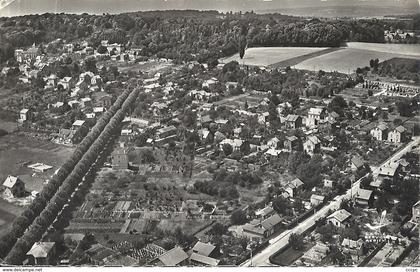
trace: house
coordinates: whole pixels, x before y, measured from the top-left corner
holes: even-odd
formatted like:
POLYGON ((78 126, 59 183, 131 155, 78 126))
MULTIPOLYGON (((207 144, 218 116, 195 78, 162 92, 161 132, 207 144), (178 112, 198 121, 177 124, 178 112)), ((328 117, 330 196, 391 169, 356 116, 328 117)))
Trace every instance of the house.
POLYGON ((191 263, 191 264, 199 266, 206 266, 213 267, 217 266, 220 262, 220 260, 210 257, 202 255, 196 253, 192 253, 189 259, 191 263))
POLYGON ((68 144, 76 144, 77 140, 76 134, 76 130, 66 129, 60 129, 57 140, 61 143, 68 144))
POLYGON ((415 224, 419 224, 420 220, 420 201, 419 201, 413 205, 412 208, 412 217, 410 221, 414 223, 415 224))
POLYGON ((255 215, 259 218, 265 219, 275 214, 275 210, 270 206, 267 206, 255 212, 255 215))
POLYGON ((378 175, 378 179, 382 180, 387 179, 395 179, 399 174, 401 169, 401 165, 397 163, 391 163, 391 164, 384 166, 380 167, 377 174, 378 175))
POLYGON ((347 227, 349 223, 351 216, 351 214, 347 211, 345 209, 341 209, 341 210, 336 211, 327 217, 327 222, 337 227, 347 227))
POLYGON ((325 199, 325 197, 320 195, 313 194, 310 198, 310 202, 312 206, 317 206, 323 203, 325 199))
POLYGON ((383 141, 387 140, 388 132, 388 127, 384 124, 380 124, 375 128, 370 131, 370 133, 372 136, 374 138, 379 141, 383 141))
POLYGON ((356 241, 346 238, 342 241, 341 246, 343 253, 348 254, 350 254, 358 257, 363 255, 363 248, 364 244, 363 240, 360 239, 356 241))
POLYGON ((25 121, 29 120, 30 114, 30 113, 29 109, 22 109, 19 114, 19 120, 17 120, 21 123, 25 122, 25 121))
POLYGON ((326 179, 324 179, 324 187, 331 188, 333 188, 335 184, 336 183, 332 180, 326 179))
POLYGON ((410 137, 410 135, 405 127, 401 126, 399 126, 389 132, 387 138, 389 142, 396 143, 402 143, 408 141, 410 137))
POLYGON ((372 207, 374 199, 373 196, 373 191, 359 188, 355 196, 355 202, 359 205, 365 207, 372 207))
POLYGON ((300 189, 304 184, 299 178, 297 178, 293 180, 286 185, 285 190, 289 196, 290 197, 295 197, 298 193, 300 189))
POLYGON ((27 255, 30 264, 35 265, 53 265, 54 263, 54 259, 56 251, 55 243, 53 242, 36 242, 32 247, 26 255, 27 255))
POLYGON ((317 242, 314 246, 303 255, 301 259, 305 264, 309 264, 310 265, 315 266, 319 265, 322 260, 326 257, 329 251, 329 247, 325 244, 320 242, 317 242))
POLYGON ((171 125, 171 126, 161 128, 157 130, 157 136, 160 140, 161 139, 176 135, 177 133, 177 128, 175 126, 171 125))
POLYGON ((23 197, 25 194, 25 184, 19 177, 11 176, 9 175, 6 179, 3 184, 4 190, 4 194, 9 197, 23 197))
POLYGON ((276 232, 278 230, 279 230, 282 224, 282 220, 280 216, 277 214, 275 214, 262 221, 257 219, 256 219, 247 224, 246 223, 243 227, 243 231, 244 235, 245 235, 252 238, 254 237, 259 238, 266 238, 270 236, 276 232))
POLYGON ((237 139, 225 139, 221 141, 219 145, 220 149, 223 150, 223 146, 226 144, 227 144, 233 147, 233 151, 239 150, 243 143, 243 140, 237 139))
POLYGON ((276 149, 278 146, 278 144, 280 140, 276 137, 275 137, 271 139, 267 142, 267 146, 270 148, 276 149))
POLYGON ((285 120, 286 127, 289 129, 298 129, 296 128, 302 127, 302 117, 301 117, 297 115, 288 115, 285 120))
POLYGON ((323 107, 318 107, 316 108, 310 108, 309 113, 308 111, 308 116, 306 120, 306 126, 309 127, 316 127, 319 123, 320 121, 325 119, 326 117, 326 109, 323 107))
POLYGON ((178 247, 175 247, 158 257, 159 261, 158 265, 171 267, 178 266, 182 266, 187 265, 188 256, 186 252, 182 249, 178 247))
POLYGON ((76 120, 72 125, 72 129, 74 130, 78 130, 80 128, 85 125, 85 121, 83 120, 76 120))
POLYGON ((83 108, 84 107, 91 107, 92 105, 92 99, 88 97, 85 97, 81 99, 80 102, 83 108))
POLYGON ((209 243, 205 243, 198 241, 194 246, 192 249, 192 252, 198 254, 208 257, 211 256, 215 257, 213 256, 218 253, 216 251, 216 246, 213 245, 209 243))
POLYGON ((351 168, 354 172, 355 171, 363 167, 364 166, 364 162, 362 158, 358 156, 353 156, 351 160, 351 168))
POLYGON ((306 139, 308 140, 304 142, 303 146, 306 153, 312 156, 313 155, 321 150, 321 142, 317 136, 310 136, 306 139))
POLYGON ((113 169, 118 170, 124 170, 129 168, 129 162, 128 155, 125 149, 121 147, 120 147, 113 151, 111 156, 112 164, 113 169))
POLYGON ((298 150, 300 146, 300 139, 295 136, 289 136, 288 138, 287 136, 284 142, 284 148, 290 151, 298 150))
POLYGON ((329 113, 327 118, 327 122, 328 121, 331 123, 335 123, 340 116, 337 112, 333 111, 334 112, 329 113))

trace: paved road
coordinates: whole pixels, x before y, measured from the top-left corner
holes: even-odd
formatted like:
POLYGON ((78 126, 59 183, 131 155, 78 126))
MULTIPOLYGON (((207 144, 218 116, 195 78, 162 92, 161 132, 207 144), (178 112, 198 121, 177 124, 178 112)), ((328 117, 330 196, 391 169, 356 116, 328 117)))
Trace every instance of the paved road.
MULTIPOLYGON (((330 203, 319 210, 314 212, 314 215, 310 217, 291 230, 287 230, 269 241, 270 245, 262 251, 253 257, 252 260, 248 260, 240 265, 243 266, 270 266, 274 265, 269 262, 269 257, 274 254, 282 248, 288 244, 289 237, 293 233, 299 234, 305 231, 314 225, 317 220, 327 216, 330 210, 337 210, 339 207, 342 200, 346 199, 350 199, 352 195, 356 192, 359 187, 361 179, 354 183, 352 188, 348 190, 345 194, 335 198, 335 200, 330 203)), ((399 159, 407 152, 411 150, 413 146, 420 144, 420 137, 415 137, 412 142, 408 144, 403 148, 394 154, 384 162, 380 165, 384 166, 390 163, 399 159)), ((375 175, 379 167, 373 170, 375 175)))

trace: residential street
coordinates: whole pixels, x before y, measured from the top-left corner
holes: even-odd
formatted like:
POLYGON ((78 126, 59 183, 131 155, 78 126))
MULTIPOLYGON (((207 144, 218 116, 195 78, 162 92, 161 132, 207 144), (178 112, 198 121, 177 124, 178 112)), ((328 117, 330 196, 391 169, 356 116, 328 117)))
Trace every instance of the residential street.
MULTIPOLYGON (((342 195, 334 200, 317 212, 312 216, 306 220, 301 223, 292 230, 287 230, 276 237, 270 240, 270 245, 261 252, 254 256, 253 256, 252 260, 253 261, 249 260, 241 264, 241 266, 272 266, 269 261, 269 257, 274 254, 282 248, 288 244, 289 237, 293 233, 299 234, 305 231, 315 224, 317 220, 328 215, 329 210, 337 210, 339 207, 342 200, 346 199, 350 199, 351 195, 358 190, 361 179, 360 179, 354 183, 352 189, 349 189, 346 194, 342 195)), ((404 154, 412 149, 412 147, 420 143, 420 137, 415 137, 412 141, 403 148, 397 152, 391 157, 381 164, 382 167, 393 161, 400 159, 404 154)), ((374 169, 374 175, 377 171, 378 168, 374 169)))

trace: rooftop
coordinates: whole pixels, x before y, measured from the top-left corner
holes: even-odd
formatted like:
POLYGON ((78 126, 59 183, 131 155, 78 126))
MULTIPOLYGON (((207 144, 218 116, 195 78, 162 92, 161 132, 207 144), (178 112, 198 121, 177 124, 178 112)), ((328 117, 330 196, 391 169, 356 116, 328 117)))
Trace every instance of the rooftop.
POLYGON ((186 252, 182 249, 178 247, 176 247, 158 257, 161 262, 166 266, 174 266, 178 265, 187 259, 188 259, 188 256, 186 252))

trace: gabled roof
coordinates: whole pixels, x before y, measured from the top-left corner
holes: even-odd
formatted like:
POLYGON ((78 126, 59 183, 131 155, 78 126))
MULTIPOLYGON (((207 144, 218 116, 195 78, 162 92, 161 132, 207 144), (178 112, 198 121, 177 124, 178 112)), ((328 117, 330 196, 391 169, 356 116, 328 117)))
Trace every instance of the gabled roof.
POLYGON ((296 122, 297 120, 300 116, 296 115, 289 115, 286 117, 286 121, 289 122, 296 122))
POLYGON ((386 130, 389 128, 384 124, 380 124, 377 126, 377 130, 378 129, 382 131, 386 130))
POLYGON ((290 137, 286 137, 286 141, 287 140, 291 142, 298 140, 299 139, 295 136, 288 136, 290 137))
POLYGON ((206 265, 211 266, 217 266, 219 263, 221 261, 210 257, 201 255, 196 253, 192 253, 190 260, 206 265))
POLYGON ((10 189, 14 187, 20 180, 18 177, 12 176, 9 175, 6 179, 3 184, 3 186, 10 189))
POLYGON ((261 225, 263 229, 267 230, 271 229, 277 225, 282 222, 282 220, 280 216, 277 213, 273 215, 261 222, 261 225))
POLYGON ((35 243, 27 254, 32 256, 35 258, 46 258, 51 251, 55 244, 54 242, 38 242, 36 243, 35 243))
POLYGON ((342 209, 337 211, 336 211, 330 215, 329 214, 328 219, 335 218, 337 221, 342 222, 343 222, 348 219, 351 215, 349 212, 344 209, 342 209))
POLYGON ((29 110, 30 109, 23 109, 19 112, 22 114, 26 114, 29 110))
POLYGON ((77 120, 71 125, 74 126, 81 126, 86 122, 83 120, 77 120))
POLYGON ((304 182, 302 181, 298 178, 295 179, 288 183, 288 186, 292 188, 298 188, 302 186, 303 184, 304 186, 304 182))
POLYGON ((159 260, 166 266, 175 266, 181 263, 187 259, 188 259, 188 256, 186 252, 180 248, 178 247, 176 247, 172 249, 158 257, 159 260))
POLYGON ((357 198, 360 199, 365 200, 369 200, 371 198, 373 191, 359 188, 358 192, 357 193, 357 198))
POLYGON ((363 159, 358 156, 354 156, 351 161, 354 166, 356 166, 356 168, 359 168, 363 166, 364 164, 363 159))
POLYGON ((391 165, 382 167, 379 168, 378 175, 393 177, 394 177, 398 168, 399 164, 393 164, 395 165, 391 165))
POLYGON ((208 256, 213 252, 216 247, 214 245, 207 243, 203 243, 199 241, 194 245, 193 249, 193 252, 197 253, 204 256, 208 256))
POLYGON ((403 133, 407 131, 407 129, 406 128, 402 126, 399 126, 395 128, 396 131, 400 133, 403 133))
POLYGON ((311 194, 311 200, 314 199, 315 200, 324 201, 325 197, 325 196, 313 194, 312 196, 311 194))
POLYGON ((310 115, 318 115, 322 114, 325 109, 326 108, 310 108, 310 109, 308 113, 310 115))
POLYGON ((274 213, 274 209, 272 207, 268 206, 265 207, 255 212, 256 215, 260 215, 265 216, 272 213, 273 211, 274 213))
POLYGON ((345 238, 342 243, 341 246, 351 249, 356 249, 360 248, 363 244, 363 241, 360 239, 356 241, 346 238, 345 238))
POLYGON ((309 136, 308 138, 308 142, 309 141, 316 145, 317 144, 321 143, 320 142, 319 138, 316 136, 309 136))

